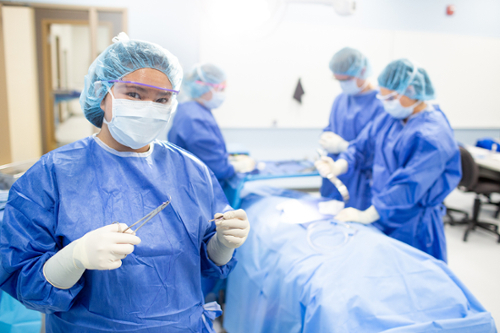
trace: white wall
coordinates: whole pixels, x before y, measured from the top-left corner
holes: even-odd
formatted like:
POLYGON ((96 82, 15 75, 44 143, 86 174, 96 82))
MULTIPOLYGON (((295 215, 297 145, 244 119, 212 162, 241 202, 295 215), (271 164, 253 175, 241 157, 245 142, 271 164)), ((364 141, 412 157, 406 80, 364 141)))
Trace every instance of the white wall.
POLYGON ((15 0, 14 2, 49 3, 54 4, 86 6, 111 7, 128 8, 128 28, 129 36, 133 39, 141 39, 160 44, 178 57, 183 67, 189 68, 198 61, 199 56, 201 4, 201 0, 122 0, 35 0, 21 1, 15 0))
POLYGON ((228 76, 228 100, 215 114, 219 123, 225 127, 253 128, 274 126, 288 128, 319 128, 325 126, 333 99, 341 90, 328 67, 331 56, 340 49, 347 46, 358 48, 369 58, 373 68, 373 82, 390 61, 400 58, 409 58, 427 70, 436 91, 436 98, 454 128, 500 128, 500 105, 497 101, 497 96, 500 91, 500 38, 470 36, 424 32, 344 28, 331 25, 284 21, 279 26, 264 37, 255 38, 216 32, 208 23, 202 35, 201 60, 222 65, 228 76), (292 98, 299 77, 305 93, 300 104, 292 98), (478 52, 482 62, 487 66, 487 70, 478 70, 478 52))
MULTIPOLYGON (((346 46, 358 48, 369 58, 373 66, 374 81, 385 65, 394 59, 407 58, 415 61, 427 70, 435 87, 437 99, 454 128, 500 128, 500 107, 496 97, 500 89, 500 63, 495 59, 500 59, 500 27, 488 11, 493 11, 500 14, 500 3, 475 1, 473 6, 463 3, 457 5, 457 15, 451 18, 445 15, 446 4, 441 1, 377 1, 359 1, 357 13, 351 17, 342 17, 336 14, 332 7, 316 4, 301 4, 291 3, 274 12, 268 23, 259 29, 247 30, 234 22, 234 18, 207 11, 202 21, 201 48, 201 61, 213 62, 222 66, 228 74, 228 100, 215 114, 220 125, 227 128, 255 128, 276 126, 282 128, 320 128, 325 126, 333 99, 341 90, 328 68, 329 59, 338 50, 346 46), (300 77, 305 93, 301 105, 292 99, 296 83, 300 77), (455 22, 461 22, 466 28, 457 26, 455 22), (492 31, 487 28, 499 28, 492 31)), ((248 19, 247 12, 233 8, 233 15, 248 19)))
POLYGON ((4 7, 2 9, 5 56, 7 91, 12 162, 16 162, 41 157, 41 150, 38 91, 35 44, 33 12, 32 8, 18 7, 4 7))
MULTIPOLYGON (((423 65, 428 68, 439 97, 455 95, 467 100, 442 100, 443 107, 450 116, 455 127, 500 127, 497 123, 490 122, 485 126, 483 119, 499 119, 498 110, 489 99, 498 92, 496 84, 482 79, 486 75, 495 80, 496 70, 495 55, 490 52, 495 39, 500 38, 500 0, 455 0, 456 14, 451 17, 445 16, 445 7, 451 3, 447 0, 357 0, 357 13, 349 17, 341 17, 335 14, 331 8, 319 5, 294 4, 289 6, 284 14, 284 22, 291 25, 306 26, 313 31, 315 27, 326 26, 332 31, 339 29, 371 31, 375 34, 390 31, 396 34, 407 33, 417 39, 408 38, 404 44, 405 51, 400 53, 401 47, 390 51, 396 56, 403 54, 417 48, 423 65), (420 52, 418 42, 427 32, 443 39, 449 38, 448 45, 454 44, 452 50, 445 57, 430 46, 420 52), (463 90, 459 92, 443 83, 443 78, 461 77, 463 90), (471 118, 468 113, 482 111, 482 115, 471 118), (463 63, 469 65, 465 74, 463 63), (475 101, 485 102, 478 106, 475 101), (468 43, 461 45, 463 39, 468 43), (456 112, 458 105, 462 110, 456 112), (458 59, 455 54, 463 56, 458 59)), ((145 0, 141 1, 123 0, 34 0, 31 2, 122 7, 129 8, 129 37, 157 42, 177 55, 184 68, 188 69, 201 59, 201 45, 218 45, 221 41, 217 35, 211 35, 200 22, 208 15, 203 5, 221 0, 165 0, 161 1, 145 0)), ((288 80, 279 81, 266 70, 244 72, 248 65, 247 59, 236 57, 242 53, 236 48, 230 48, 226 56, 240 62, 237 77, 230 73, 229 82, 233 101, 236 95, 243 98, 240 103, 244 104, 247 100, 260 99, 266 100, 274 91, 267 90, 266 95, 251 93, 255 83, 253 76, 277 82, 272 89, 290 89, 288 80), (244 78, 252 84, 242 86, 244 78)), ((316 47, 325 54, 312 55, 317 63, 313 63, 311 69, 315 71, 325 67, 323 80, 324 94, 332 93, 321 102, 312 102, 315 90, 306 87, 310 106, 318 109, 322 118, 328 111, 327 98, 331 101, 339 90, 333 82, 327 80, 329 73, 326 66, 319 63, 329 59, 336 48, 328 39, 316 47)), ((244 115, 236 107, 218 114, 223 128, 257 121, 259 117, 244 115)), ((296 124, 315 126, 308 117, 290 106, 289 110, 281 112, 276 115, 284 119, 277 124, 292 127, 296 124)), ((376 45, 358 45, 367 52, 383 53, 388 49, 380 43, 376 45)), ((270 127, 273 119, 265 119, 260 123, 251 126, 270 127)), ((303 59, 292 66, 304 68, 308 59, 303 59)), ((224 56, 217 56, 217 61, 223 68, 227 65, 221 61, 224 56)), ((251 59, 261 60, 266 54, 256 54, 251 59)), ((375 63, 374 73, 378 73, 383 65, 375 63)), ((440 43, 431 37, 427 40, 429 45, 440 43)), ((283 67, 287 59, 273 60, 283 67)), ((234 27, 226 26, 229 32, 234 27)), ((291 41, 299 44, 304 41, 291 41)), ((275 29, 279 31, 280 24, 275 29)))

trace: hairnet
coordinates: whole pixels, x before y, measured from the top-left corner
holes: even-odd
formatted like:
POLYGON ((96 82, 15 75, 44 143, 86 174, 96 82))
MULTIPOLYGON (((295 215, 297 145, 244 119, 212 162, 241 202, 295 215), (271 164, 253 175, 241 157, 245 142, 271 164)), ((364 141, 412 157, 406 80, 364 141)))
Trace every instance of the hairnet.
POLYGON ((362 79, 366 79, 371 73, 371 66, 367 58, 359 51, 352 48, 346 47, 335 53, 330 61, 329 66, 331 70, 334 74, 341 75, 345 75, 354 77, 362 79))
POLYGON ((125 33, 121 33, 116 37, 112 39, 114 43, 105 49, 94 61, 89 68, 88 74, 85 77, 85 86, 80 97, 80 104, 86 117, 91 123, 100 128, 102 124, 104 113, 100 106, 102 100, 113 83, 104 82, 96 85, 97 81, 117 80, 141 68, 150 68, 158 70, 164 73, 168 78, 174 90, 178 90, 181 84, 183 73, 177 58, 168 51, 159 45, 143 41, 134 40, 130 40, 125 33))
POLYGON ((190 97, 194 99, 198 98, 202 95, 210 90, 209 86, 198 83, 195 82, 200 81, 208 83, 219 84, 226 80, 226 75, 224 71, 218 67, 209 63, 201 64, 195 65, 191 71, 184 79, 184 83, 183 85, 190 97))
POLYGON ((395 91, 412 99, 419 100, 430 100, 435 98, 433 86, 427 73, 423 68, 418 67, 410 61, 406 59, 399 59, 388 64, 379 76, 378 79, 379 86, 395 91))

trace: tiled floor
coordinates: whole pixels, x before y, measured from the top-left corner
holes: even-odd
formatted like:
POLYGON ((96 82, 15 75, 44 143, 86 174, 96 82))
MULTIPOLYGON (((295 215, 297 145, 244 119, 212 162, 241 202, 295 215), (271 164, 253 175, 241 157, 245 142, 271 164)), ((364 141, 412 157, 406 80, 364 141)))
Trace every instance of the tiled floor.
MULTIPOLYGON (((449 266, 489 312, 491 312, 497 325, 500 325, 500 243, 497 243, 497 238, 492 234, 479 230, 474 231, 470 233, 467 242, 462 241, 463 236, 466 226, 452 226, 446 225, 445 230, 448 248, 448 261, 449 266)), ((446 206, 464 210, 471 212, 475 195, 471 193, 466 194, 456 190, 445 200, 446 206)), ((489 222, 500 224, 500 219, 494 219, 493 216, 496 207, 491 205, 483 205, 481 210, 480 221, 489 222)), ((495 196, 493 201, 500 201, 500 196, 495 196)))

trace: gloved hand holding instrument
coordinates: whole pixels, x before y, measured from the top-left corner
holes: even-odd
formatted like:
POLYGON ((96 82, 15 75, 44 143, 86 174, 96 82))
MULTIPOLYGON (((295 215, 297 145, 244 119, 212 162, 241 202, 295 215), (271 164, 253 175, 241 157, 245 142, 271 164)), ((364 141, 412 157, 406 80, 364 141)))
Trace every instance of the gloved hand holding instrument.
POLYGON ((47 281, 55 287, 61 289, 69 289, 78 281, 86 269, 95 270, 110 270, 119 268, 122 264, 122 261, 126 256, 134 251, 134 246, 141 242, 140 238, 135 235, 137 231, 167 206, 170 204, 170 200, 161 205, 141 219, 129 226, 127 224, 115 222, 111 224, 94 230, 87 233, 82 237, 74 241, 59 251, 46 262, 43 268, 43 273, 47 281), (141 222, 143 222, 135 231, 130 228, 141 222))
POLYGON ((210 222, 214 221, 216 225, 216 233, 209 242, 207 249, 210 259, 220 266, 225 264, 231 260, 234 250, 244 243, 250 230, 250 226, 245 210, 239 209, 234 211, 230 211, 223 214, 217 213, 210 222))
POLYGON ((330 131, 324 131, 321 136, 319 142, 323 149, 324 149, 329 153, 334 154, 338 154, 346 150, 349 146, 349 142, 343 139, 342 137, 335 133, 330 131))
MULTIPOLYGON (((314 163, 321 176, 330 180, 338 190, 346 203, 349 199, 349 194, 347 189, 343 183, 336 176, 346 173, 348 168, 347 160, 340 159, 335 162, 332 158, 328 157, 322 150, 318 149, 318 153, 322 158, 314 163)), ((369 224, 378 220, 380 216, 373 205, 363 211, 350 207, 344 209, 335 216, 335 219, 339 221, 352 222, 357 222, 365 224, 369 224)))
POLYGON ((318 152, 320 159, 315 162, 315 166, 322 177, 330 180, 337 189, 346 203, 349 199, 349 193, 346 186, 336 176, 346 173, 348 168, 348 164, 344 159, 340 159, 336 161, 326 155, 324 151, 318 148, 318 152))

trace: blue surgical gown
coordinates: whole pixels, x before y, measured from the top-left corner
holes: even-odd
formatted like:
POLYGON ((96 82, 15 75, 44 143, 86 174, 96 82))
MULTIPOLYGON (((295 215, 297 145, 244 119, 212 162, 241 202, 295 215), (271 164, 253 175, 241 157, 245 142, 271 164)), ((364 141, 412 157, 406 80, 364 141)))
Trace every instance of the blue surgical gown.
POLYGON ((207 243, 215 233, 215 225, 208 222, 216 212, 223 212, 230 209, 221 188, 210 170, 194 156, 173 145, 157 141, 153 142, 149 151, 144 153, 120 152, 111 149, 94 136, 86 138, 46 154, 23 176, 12 186, 5 212, 0 241, 0 287, 29 308, 46 313, 46 332, 214 332, 211 327, 206 328, 203 318, 211 315, 204 308, 200 277, 225 278, 235 264, 234 258, 225 266, 216 266, 207 256, 207 243), (91 231, 117 221, 130 224, 146 215, 171 196, 171 204, 137 232, 142 241, 124 260, 120 268, 108 271, 86 270, 77 284, 66 290, 55 288, 45 280, 42 269, 46 261, 65 246, 91 231))
MULTIPOLYGON (((336 97, 332 107, 328 126, 324 128, 324 131, 330 131, 337 134, 347 141, 353 141, 366 126, 366 125, 372 121, 381 114, 385 112, 381 101, 376 98, 378 92, 374 90, 366 93, 355 95, 349 95, 342 93, 336 97)), ((359 164, 351 177, 339 176, 339 178, 346 186, 350 194, 350 199, 346 204, 347 207, 352 207, 363 210, 367 208, 371 205, 371 193, 370 189, 371 173, 371 167, 359 164)), ((323 179, 321 190, 321 196, 340 199, 339 195, 334 186, 329 180, 323 179)), ((328 154, 333 160, 338 160, 338 154, 328 154)))
POLYGON ((410 117, 406 123, 387 114, 378 118, 363 130, 358 137, 340 157, 347 160, 349 167, 346 177, 351 177, 358 165, 371 164, 373 172, 372 202, 380 216, 380 220, 373 224, 386 234, 410 245, 446 262, 446 245, 442 217, 444 213, 443 200, 458 184, 461 178, 461 163, 459 150, 447 118, 437 105, 410 117))
POLYGON ((226 181, 235 174, 234 168, 229 162, 225 142, 219 127, 211 111, 194 100, 179 105, 173 121, 171 129, 168 134, 168 141, 178 146, 187 150, 195 155, 207 165, 213 172, 223 187, 226 181))

